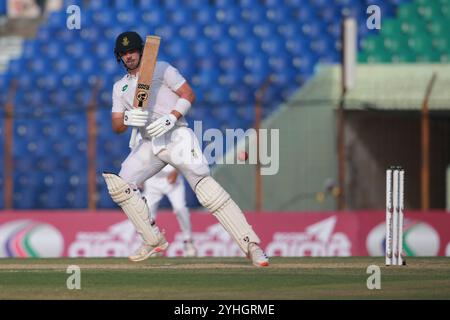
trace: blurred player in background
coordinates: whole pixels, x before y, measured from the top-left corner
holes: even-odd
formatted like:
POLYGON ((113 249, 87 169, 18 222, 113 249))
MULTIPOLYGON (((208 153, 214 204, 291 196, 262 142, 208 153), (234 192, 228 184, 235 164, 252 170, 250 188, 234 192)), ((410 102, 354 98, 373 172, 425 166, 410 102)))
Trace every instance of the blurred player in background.
POLYGON ((129 126, 138 127, 143 138, 124 161, 118 175, 111 173, 103 173, 111 198, 121 207, 142 237, 144 244, 137 253, 137 261, 143 260, 166 249, 168 242, 148 214, 148 208, 137 187, 153 176, 168 164, 173 165, 185 178, 196 194, 199 202, 215 216, 255 266, 261 267, 269 265, 269 260, 259 245, 260 239, 248 223, 243 213, 227 192, 210 175, 208 164, 202 153, 197 139, 184 118, 195 98, 193 90, 178 70, 166 62, 158 61, 154 71, 149 100, 148 111, 133 107, 134 93, 136 88, 140 62, 144 45, 142 38, 135 32, 128 31, 117 36, 114 52, 118 62, 123 64, 127 70, 127 74, 113 85, 112 128, 117 133, 124 133, 129 126))
MULTIPOLYGON (((166 165, 161 171, 149 179, 145 181, 142 191, 143 196, 145 197, 149 208, 149 214, 151 219, 156 220, 156 214, 158 209, 159 203, 164 196, 167 196, 175 213, 183 236, 184 252, 184 257, 193 257, 197 256, 197 251, 193 243, 192 232, 189 209, 186 205, 184 178, 178 173, 176 169, 170 165, 166 165)), ((134 261, 134 256, 130 256, 130 260, 134 261)))

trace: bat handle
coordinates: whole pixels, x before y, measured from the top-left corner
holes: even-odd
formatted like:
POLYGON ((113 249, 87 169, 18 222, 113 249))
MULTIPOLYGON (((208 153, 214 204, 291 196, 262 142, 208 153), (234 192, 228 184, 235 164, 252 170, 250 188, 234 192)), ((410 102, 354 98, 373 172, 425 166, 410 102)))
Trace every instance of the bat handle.
POLYGON ((134 148, 136 144, 136 140, 137 132, 138 128, 134 127, 133 126, 132 132, 129 143, 129 147, 132 149, 134 148))

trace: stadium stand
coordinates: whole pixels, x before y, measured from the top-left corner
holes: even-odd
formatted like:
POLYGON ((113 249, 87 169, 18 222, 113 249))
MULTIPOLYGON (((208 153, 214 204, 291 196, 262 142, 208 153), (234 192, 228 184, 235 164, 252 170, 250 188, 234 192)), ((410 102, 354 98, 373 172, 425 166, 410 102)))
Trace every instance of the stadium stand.
MULTIPOLYGON (((191 0, 139 0, 103 1, 64 1, 65 5, 79 4, 82 11, 82 27, 79 31, 66 29, 67 13, 63 10, 51 13, 48 18, 38 29, 34 39, 26 39, 23 43, 23 55, 10 62, 8 68, 0 77, 1 88, 0 105, 4 106, 8 86, 14 78, 18 81, 18 89, 14 101, 15 114, 14 131, 14 208, 87 208, 86 110, 94 85, 101 79, 100 92, 98 96, 97 184, 99 192, 97 208, 115 207, 108 194, 99 173, 106 170, 117 171, 128 151, 128 135, 117 136, 110 129, 111 92, 114 81, 123 76, 124 68, 116 63, 113 54, 114 38, 125 29, 137 30, 141 35, 156 34, 162 37, 159 59, 170 61, 192 82, 198 100, 189 115, 189 120, 204 120, 203 128, 251 127, 254 120, 253 110, 256 90, 270 77, 271 85, 264 104, 266 117, 286 100, 314 74, 316 63, 335 63, 340 61, 340 23, 342 15, 355 15, 360 26, 359 38, 362 49, 358 59, 362 62, 419 61, 435 61, 447 58, 450 53, 446 22, 450 16, 450 2, 442 0, 438 2, 398 0, 381 1, 349 0, 286 0, 282 1, 268 0, 213 1, 191 0), (382 31, 370 33, 365 26, 367 4, 380 5, 384 19, 382 31), (30 167, 37 168, 30 173, 30 167)), ((198 202, 194 194, 188 189, 188 206, 196 206, 198 202)))

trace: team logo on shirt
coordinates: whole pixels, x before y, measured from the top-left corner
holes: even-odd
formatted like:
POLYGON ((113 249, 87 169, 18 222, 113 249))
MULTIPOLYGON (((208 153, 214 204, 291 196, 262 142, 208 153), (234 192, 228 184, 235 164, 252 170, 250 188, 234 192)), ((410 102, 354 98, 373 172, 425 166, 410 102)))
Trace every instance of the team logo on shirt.
POLYGON ((128 87, 127 83, 126 86, 125 84, 122 88, 122 92, 126 91, 128 87))

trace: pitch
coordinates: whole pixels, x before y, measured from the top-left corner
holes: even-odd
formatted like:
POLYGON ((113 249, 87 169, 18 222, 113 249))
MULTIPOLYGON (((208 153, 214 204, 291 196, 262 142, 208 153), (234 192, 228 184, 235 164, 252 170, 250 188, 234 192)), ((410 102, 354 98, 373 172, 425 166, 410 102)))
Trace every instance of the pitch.
POLYGON ((123 258, 23 259, 0 259, 0 299, 136 299, 169 300, 200 299, 204 300, 317 299, 450 299, 450 258, 408 258, 408 265, 403 267, 384 266, 382 257, 316 258, 304 258, 272 258, 270 268, 255 268, 245 258, 152 258, 139 263, 132 263, 123 258), (66 273, 69 265, 76 265, 80 267, 80 289, 68 290, 66 281, 72 274, 66 273), (380 279, 381 289, 367 289, 367 279, 372 275, 367 273, 367 268, 372 264, 380 267, 380 279))

